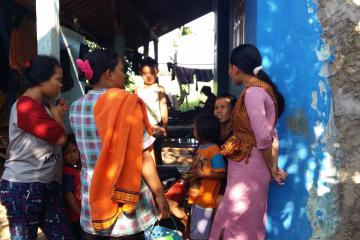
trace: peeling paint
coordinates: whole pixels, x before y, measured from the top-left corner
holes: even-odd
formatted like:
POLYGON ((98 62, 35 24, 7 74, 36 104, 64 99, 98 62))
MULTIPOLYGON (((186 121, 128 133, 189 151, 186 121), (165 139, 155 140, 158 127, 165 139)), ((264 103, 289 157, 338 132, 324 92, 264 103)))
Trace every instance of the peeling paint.
POLYGON ((263 56, 263 65, 286 98, 286 112, 278 122, 278 129, 280 137, 280 152, 279 163, 289 174, 289 178, 284 187, 280 188, 272 186, 269 193, 269 219, 267 227, 267 239, 337 239, 360 239, 360 190, 359 186, 360 180, 360 135, 356 129, 360 129, 360 20, 360 2, 356 0, 339 1, 334 0, 281 1, 267 0, 257 0, 256 43, 263 56), (279 217, 279 212, 284 214, 279 217))
POLYGON ((304 111, 300 109, 296 110, 295 110, 293 114, 286 119, 288 128, 296 134, 302 134, 306 136, 308 138, 310 138, 310 131, 308 127, 308 121, 306 117, 306 115, 304 111))
POLYGON ((317 95, 317 91, 313 91, 311 95, 312 95, 311 108, 312 108, 319 113, 320 113, 320 112, 317 107, 318 99, 317 95))

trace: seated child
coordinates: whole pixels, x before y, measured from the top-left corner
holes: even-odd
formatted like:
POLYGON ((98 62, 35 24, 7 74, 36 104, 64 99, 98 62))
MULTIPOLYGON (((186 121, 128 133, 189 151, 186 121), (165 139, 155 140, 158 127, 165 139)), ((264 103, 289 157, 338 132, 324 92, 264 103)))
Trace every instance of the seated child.
POLYGON ((194 120, 194 127, 193 132, 195 139, 199 140, 199 145, 196 151, 192 166, 189 172, 183 177, 191 179, 190 187, 188 195, 188 203, 192 205, 190 217, 190 239, 208 239, 209 235, 215 208, 216 208, 216 201, 219 191, 222 179, 226 178, 226 168, 224 159, 220 152, 220 150, 216 143, 219 137, 220 131, 220 124, 218 119, 212 114, 205 113, 196 116, 194 120))
POLYGON ((68 136, 67 141, 63 147, 63 158, 64 162, 63 173, 63 184, 65 203, 65 208, 66 214, 71 225, 73 236, 77 239, 81 239, 81 235, 82 231, 80 225, 81 198, 81 192, 80 173, 81 167, 80 154, 76 144, 75 138, 73 134, 68 136))

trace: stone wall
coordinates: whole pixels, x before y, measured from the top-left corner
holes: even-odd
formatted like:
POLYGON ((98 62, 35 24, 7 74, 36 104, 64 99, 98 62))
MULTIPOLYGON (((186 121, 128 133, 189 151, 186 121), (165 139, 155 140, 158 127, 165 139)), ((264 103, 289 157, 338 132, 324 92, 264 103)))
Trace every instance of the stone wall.
POLYGON ((337 167, 339 184, 338 186, 339 216, 341 220, 339 229, 332 239, 360 239, 360 127, 360 0, 320 0, 317 2, 318 8, 317 15, 323 29, 323 37, 325 42, 330 50, 336 56, 330 66, 329 82, 333 95, 333 125, 332 132, 328 133, 328 150, 338 163, 337 167))

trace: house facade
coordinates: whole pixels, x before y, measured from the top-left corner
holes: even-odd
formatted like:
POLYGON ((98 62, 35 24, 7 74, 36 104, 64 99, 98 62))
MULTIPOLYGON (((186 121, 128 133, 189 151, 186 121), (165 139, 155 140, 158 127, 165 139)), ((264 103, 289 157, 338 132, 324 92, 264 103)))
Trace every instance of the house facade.
POLYGON ((232 48, 242 42, 255 44, 259 49, 263 57, 263 65, 265 70, 271 77, 286 98, 286 112, 279 120, 277 126, 280 137, 280 166, 288 172, 289 176, 284 186, 271 185, 269 196, 267 227, 267 239, 360 239, 360 138, 359 134, 360 120, 360 2, 355 0, 351 1, 323 0, 297 0, 293 1, 277 0, 258 0, 230 1, 226 4, 219 0, 214 3, 217 14, 217 50, 216 65, 218 82, 217 87, 219 92, 230 92, 238 96, 241 89, 233 85, 227 76, 227 62, 223 60, 228 58, 232 48), (229 35, 224 36, 224 30, 229 26, 229 35))

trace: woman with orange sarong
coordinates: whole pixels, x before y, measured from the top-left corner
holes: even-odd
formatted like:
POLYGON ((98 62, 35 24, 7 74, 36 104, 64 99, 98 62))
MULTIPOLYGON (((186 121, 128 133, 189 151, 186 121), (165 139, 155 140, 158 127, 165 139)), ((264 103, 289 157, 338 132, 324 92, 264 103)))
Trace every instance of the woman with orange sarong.
POLYGON ((87 234, 86 239, 142 239, 144 230, 153 225, 157 218, 169 218, 169 207, 164 195, 162 186, 156 171, 156 166, 149 152, 153 142, 150 126, 148 122, 143 102, 138 96, 124 91, 124 76, 122 63, 117 53, 107 50, 97 50, 88 54, 85 61, 78 59, 77 63, 81 74, 90 82, 93 89, 72 104, 70 110, 70 123, 75 135, 81 156, 82 165, 81 182, 82 205, 80 223, 82 228, 87 234))
POLYGON ((232 115, 232 123, 233 133, 221 147, 221 152, 228 160, 227 184, 224 196, 215 216, 209 239, 214 240, 222 239, 253 240, 265 239, 265 223, 268 189, 271 178, 281 184, 287 175, 277 167, 277 145, 278 141, 275 126, 278 118, 284 110, 284 99, 266 73, 262 70, 260 53, 254 45, 244 44, 234 49, 231 55, 229 69, 229 74, 235 84, 245 86, 234 108, 232 115))

